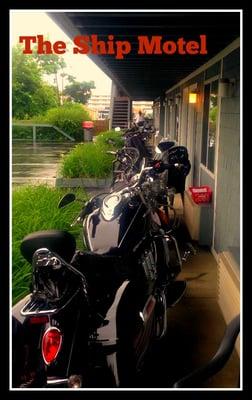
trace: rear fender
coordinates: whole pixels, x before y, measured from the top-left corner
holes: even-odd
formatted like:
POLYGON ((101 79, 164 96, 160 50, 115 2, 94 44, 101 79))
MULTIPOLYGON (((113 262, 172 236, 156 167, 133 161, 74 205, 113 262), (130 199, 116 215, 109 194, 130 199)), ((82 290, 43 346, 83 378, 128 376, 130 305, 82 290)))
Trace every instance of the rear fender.
POLYGON ((21 314, 21 311, 25 305, 30 300, 31 294, 29 294, 26 296, 13 306, 12 311, 12 316, 22 325, 24 322, 26 317, 25 316, 21 314))
POLYGON ((12 387, 43 387, 46 382, 46 375, 45 368, 40 350, 40 345, 41 335, 44 329, 45 324, 30 324, 28 318, 21 315, 20 311, 29 298, 29 296, 27 296, 17 304, 14 309, 12 319, 11 339, 12 359, 12 387))

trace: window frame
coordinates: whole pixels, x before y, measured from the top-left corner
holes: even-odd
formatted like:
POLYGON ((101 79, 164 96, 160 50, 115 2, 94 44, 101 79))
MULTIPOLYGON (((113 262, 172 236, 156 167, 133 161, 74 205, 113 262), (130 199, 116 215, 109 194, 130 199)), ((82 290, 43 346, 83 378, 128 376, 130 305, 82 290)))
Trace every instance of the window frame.
POLYGON ((175 139, 176 143, 179 143, 180 125, 180 110, 181 112, 180 105, 180 98, 178 98, 178 102, 177 104, 177 99, 175 96, 174 105, 174 141, 175 139), (178 117, 178 122, 177 120, 178 117))
POLYGON ((217 157, 218 146, 217 146, 219 131, 219 123, 220 107, 219 88, 220 74, 212 77, 204 81, 203 98, 203 107, 202 112, 203 118, 202 129, 201 146, 201 150, 200 167, 206 171, 210 176, 215 177, 217 157), (206 86, 210 85, 209 95, 209 99, 210 99, 211 89, 211 84, 217 81, 218 85, 217 104, 218 110, 217 108, 216 125, 215 147, 214 158, 214 166, 213 171, 208 167, 209 135, 209 105, 208 107, 207 130, 207 135, 205 143, 204 143, 204 114, 206 86), (205 144, 205 146, 206 146, 204 151, 206 151, 206 159, 205 164, 202 159, 203 157, 203 145, 205 144))

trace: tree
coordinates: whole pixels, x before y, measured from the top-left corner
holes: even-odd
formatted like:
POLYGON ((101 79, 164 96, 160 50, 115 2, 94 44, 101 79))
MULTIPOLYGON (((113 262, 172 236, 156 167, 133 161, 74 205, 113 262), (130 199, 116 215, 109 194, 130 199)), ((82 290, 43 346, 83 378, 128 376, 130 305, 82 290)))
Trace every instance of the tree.
POLYGON ((63 79, 66 74, 64 74, 64 69, 66 66, 64 59, 56 54, 35 54, 34 56, 37 61, 39 66, 41 69, 42 73, 49 75, 54 75, 54 80, 57 90, 58 100, 58 104, 62 103, 61 102, 61 93, 59 79, 58 73, 61 71, 62 83, 63 86, 63 79))
POLYGON ((53 87, 43 82, 42 73, 37 62, 32 55, 23 54, 22 46, 18 45, 12 48, 12 105, 13 117, 20 119, 29 118, 35 115, 41 114, 49 108, 57 104, 57 95, 53 87))
POLYGON ((48 110, 52 108, 57 107, 58 103, 57 91, 55 87, 46 83, 43 82, 39 89, 36 92, 33 97, 34 104, 36 108, 40 110, 39 114, 43 114, 48 110))
POLYGON ((94 81, 85 82, 85 81, 81 82, 75 81, 69 85, 66 86, 64 92, 63 90, 63 94, 67 96, 72 100, 78 103, 86 104, 91 95, 91 89, 94 89, 95 87, 94 81))

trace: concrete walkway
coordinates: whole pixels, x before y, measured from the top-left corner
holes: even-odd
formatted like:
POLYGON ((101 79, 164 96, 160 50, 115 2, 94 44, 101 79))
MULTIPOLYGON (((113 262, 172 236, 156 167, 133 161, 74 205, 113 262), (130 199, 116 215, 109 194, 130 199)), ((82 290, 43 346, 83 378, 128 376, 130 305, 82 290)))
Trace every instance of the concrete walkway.
POLYGON ((34 144, 23 142, 15 142, 12 146, 12 183, 16 185, 29 184, 35 185, 43 183, 54 186, 60 159, 62 154, 64 154, 70 150, 74 145, 73 143, 40 143, 34 144))
MULTIPOLYGON (((168 313, 168 332, 166 337, 161 341, 155 344, 146 364, 140 387, 149 387, 164 388, 171 387, 174 382, 194 369, 202 365, 212 357, 216 351, 224 333, 226 325, 217 301, 217 265, 214 258, 210 252, 201 248, 195 257, 194 256, 184 264, 183 271, 178 278, 187 280, 187 290, 185 296, 175 307, 170 309, 168 313)), ((234 351, 229 361, 223 370, 204 384, 204 388, 233 388, 237 387, 239 372, 239 358, 236 351, 234 351)))

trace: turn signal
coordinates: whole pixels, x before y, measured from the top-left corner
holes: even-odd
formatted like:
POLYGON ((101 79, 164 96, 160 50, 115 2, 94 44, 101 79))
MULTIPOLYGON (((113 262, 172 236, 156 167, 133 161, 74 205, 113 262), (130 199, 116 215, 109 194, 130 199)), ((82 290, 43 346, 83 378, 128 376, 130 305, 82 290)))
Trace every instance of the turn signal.
POLYGON ((59 329, 55 327, 49 327, 45 332, 43 336, 42 343, 42 353, 44 361, 48 366, 50 364, 56 359, 61 347, 62 341, 62 335, 59 329))

